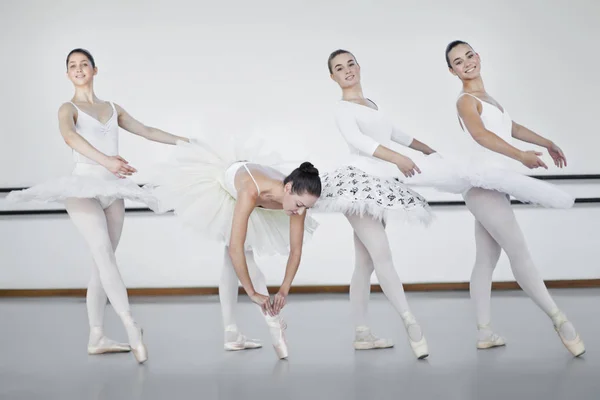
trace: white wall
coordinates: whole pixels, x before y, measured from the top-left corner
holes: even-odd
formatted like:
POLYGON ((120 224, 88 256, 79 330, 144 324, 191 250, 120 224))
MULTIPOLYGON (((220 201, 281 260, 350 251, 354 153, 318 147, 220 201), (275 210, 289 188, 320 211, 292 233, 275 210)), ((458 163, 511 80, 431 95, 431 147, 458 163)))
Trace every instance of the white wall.
MULTIPOLYGON (((333 123, 331 110, 340 93, 328 76, 325 62, 330 51, 340 47, 353 51, 362 65, 365 94, 383 106, 407 131, 440 150, 458 151, 464 136, 455 120, 454 102, 460 83, 447 72, 442 54, 447 42, 459 38, 471 42, 482 56, 487 89, 508 109, 514 119, 556 140, 569 157, 569 169, 547 173, 598 173, 597 150, 600 140, 594 129, 600 78, 596 71, 600 56, 593 48, 600 29, 596 22, 600 7, 595 0, 564 3, 531 1, 467 1, 459 4, 443 1, 227 1, 108 1, 83 3, 76 1, 11 0, 0 3, 0 48, 5 62, 0 63, 0 111, 3 123, 0 133, 0 187, 27 186, 70 172, 70 152, 58 133, 55 115, 60 104, 70 98, 73 89, 65 76, 64 57, 71 48, 82 46, 93 52, 100 70, 95 83, 98 96, 115 101, 143 122, 182 135, 233 133, 263 135, 290 160, 307 155, 322 170, 333 168, 347 150, 333 123)), ((85 287, 90 259, 85 247, 66 216, 2 217, 0 218, 0 288, 85 287)), ((173 216, 128 215, 118 256, 127 284, 132 287, 165 286, 216 286, 221 255, 210 243, 201 242, 181 229, 173 216)), ((439 220, 430 230, 389 228, 399 271, 406 282, 467 281, 473 255, 472 220, 464 208, 435 209, 439 220)), ((586 206, 564 211, 516 208, 535 256, 547 279, 598 277, 595 223, 599 208, 586 206)), ((304 262, 296 284, 343 284, 349 281, 353 260, 350 228, 340 215, 325 215, 314 241, 306 247, 304 262)), ((170 148, 121 134, 121 154, 141 171, 136 181, 145 183, 149 167, 168 156, 170 148)), ((276 258, 263 261, 270 282, 276 284, 283 274, 284 260, 276 258)), ((579 183, 568 186, 572 193, 598 196, 596 185, 579 183)), ((432 201, 455 197, 423 190, 432 201)), ((498 271, 497 279, 511 279, 505 263, 498 271)))

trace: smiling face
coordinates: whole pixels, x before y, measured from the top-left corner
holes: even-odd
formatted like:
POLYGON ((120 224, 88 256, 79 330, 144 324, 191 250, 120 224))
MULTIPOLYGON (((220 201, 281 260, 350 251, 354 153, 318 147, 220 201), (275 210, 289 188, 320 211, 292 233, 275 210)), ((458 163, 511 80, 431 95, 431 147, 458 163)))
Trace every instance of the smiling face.
POLYGON ((293 215, 301 215, 305 213, 307 209, 312 208, 317 201, 318 197, 307 192, 300 194, 292 192, 292 183, 290 182, 284 186, 284 194, 282 203, 282 207, 286 214, 290 216, 293 215))
POLYGON ((479 55, 467 44, 458 44, 449 51, 447 56, 450 64, 450 72, 461 79, 463 81, 475 79, 480 77, 481 65, 481 60, 479 55))
POLYGON ((337 54, 330 62, 331 78, 343 89, 348 88, 360 83, 360 67, 352 54, 348 53, 337 54))
POLYGON ((84 86, 89 84, 97 73, 97 68, 93 66, 92 62, 84 53, 72 53, 67 60, 67 76, 75 86, 84 86))

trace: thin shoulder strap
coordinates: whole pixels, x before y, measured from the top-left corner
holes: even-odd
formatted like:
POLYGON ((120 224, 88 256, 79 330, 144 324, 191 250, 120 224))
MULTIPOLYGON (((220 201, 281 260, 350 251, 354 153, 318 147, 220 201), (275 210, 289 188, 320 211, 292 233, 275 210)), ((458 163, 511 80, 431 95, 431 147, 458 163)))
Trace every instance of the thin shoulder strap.
MULTIPOLYGON (((483 103, 481 99, 480 99, 476 96, 466 92, 463 92, 458 96, 457 100, 461 98, 463 95, 467 95, 472 97, 479 101, 479 102, 483 103)), ((457 109, 457 117, 462 130, 465 131, 465 127, 464 126, 461 118, 459 114, 457 109)))
POLYGON ((260 189, 258 184, 256 180, 253 176, 249 169, 248 168, 246 164, 244 164, 244 167, 248 173, 255 184, 258 191, 259 196, 260 194, 260 189))
POLYGON ((70 101, 68 102, 73 105, 77 111, 80 111, 80 109, 76 106, 74 102, 70 101))
POLYGON ((472 97, 479 101, 480 102, 481 102, 483 101, 476 96, 466 92, 464 92, 462 93, 457 97, 459 98, 463 96, 463 95, 467 95, 472 97))

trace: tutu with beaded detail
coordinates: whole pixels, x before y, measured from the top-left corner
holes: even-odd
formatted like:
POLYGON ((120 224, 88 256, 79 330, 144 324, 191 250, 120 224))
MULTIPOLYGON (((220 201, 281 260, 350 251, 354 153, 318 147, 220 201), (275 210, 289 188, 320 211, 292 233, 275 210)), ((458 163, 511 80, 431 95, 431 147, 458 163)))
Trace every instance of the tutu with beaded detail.
POLYGON ((346 165, 338 168, 332 172, 324 174, 322 178, 323 191, 320 198, 315 205, 314 210, 322 212, 339 212, 349 215, 366 215, 379 220, 393 219, 411 223, 421 223, 427 225, 432 221, 432 212, 425 198, 415 191, 409 188, 396 177, 387 177, 370 174, 352 165, 346 165))

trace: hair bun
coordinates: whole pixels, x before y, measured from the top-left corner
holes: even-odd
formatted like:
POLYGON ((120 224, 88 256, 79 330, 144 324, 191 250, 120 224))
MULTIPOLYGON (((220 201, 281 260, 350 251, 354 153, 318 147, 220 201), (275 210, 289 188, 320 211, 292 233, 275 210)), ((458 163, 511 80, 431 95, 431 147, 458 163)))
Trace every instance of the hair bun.
POLYGON ((319 173, 318 169, 314 167, 314 166, 312 163, 308 162, 304 162, 300 165, 299 170, 304 173, 318 175, 319 173))

